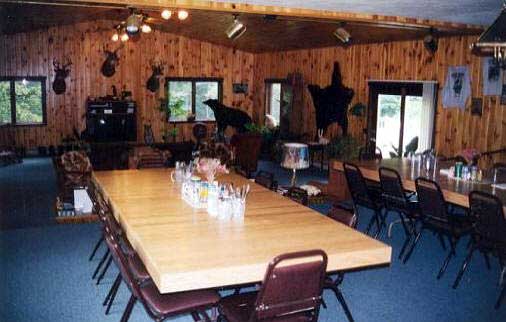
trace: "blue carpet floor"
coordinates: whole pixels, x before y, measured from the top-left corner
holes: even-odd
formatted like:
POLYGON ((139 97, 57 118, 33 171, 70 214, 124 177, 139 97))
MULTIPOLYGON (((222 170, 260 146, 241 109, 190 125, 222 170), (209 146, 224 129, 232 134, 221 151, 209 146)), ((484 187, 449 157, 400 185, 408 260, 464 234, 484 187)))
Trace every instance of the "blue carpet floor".
MULTIPOLYGON (((89 263, 87 259, 92 247, 99 235, 99 226, 95 224, 53 226, 41 224, 49 222, 50 212, 44 207, 26 207, 27 213, 22 214, 26 220, 39 223, 35 225, 12 225, 14 229, 0 230, 0 322, 33 321, 118 321, 129 297, 126 287, 122 286, 110 315, 105 317, 101 303, 118 271, 111 269, 101 285, 97 286, 91 281, 91 275, 98 259, 89 263)), ((457 258, 451 262, 448 270, 441 280, 436 280, 436 274, 445 255, 435 237, 429 233, 423 236, 410 261, 405 266, 396 259, 403 240, 400 226, 396 226, 392 240, 383 236, 381 240, 393 246, 393 261, 389 267, 347 273, 341 288, 357 321, 446 321, 506 321, 506 304, 498 312, 492 308, 500 290, 497 284, 499 273, 498 264, 493 260, 492 270, 488 270, 482 257, 477 253, 457 291, 450 288, 465 253, 465 240, 459 246, 457 258)), ((0 169, 1 186, 2 216, 11 215, 5 212, 3 201, 7 195, 14 195, 2 185, 6 182, 24 182, 23 185, 39 185, 43 187, 16 188, 35 196, 26 196, 27 200, 43 203, 54 197, 54 187, 44 187, 44 178, 52 176, 50 168, 43 167, 44 161, 39 160, 32 163, 27 161, 16 171, 11 171, 11 175, 24 177, 5 179, 11 176, 0 169), (38 167, 45 170, 32 170, 38 167)), ((346 321, 342 311, 336 300, 330 292, 324 293, 328 309, 322 309, 319 321, 346 321)), ((299 183, 319 178, 324 179, 326 174, 315 169, 300 172, 299 183)), ((274 171, 281 182, 289 178, 290 173, 263 162, 260 167, 274 171)), ((136 305, 130 321, 151 321, 140 305, 136 305)), ((361 210, 359 230, 363 230, 371 214, 366 210, 361 210)), ((191 321, 190 317, 182 316, 172 320, 178 322, 191 321)))

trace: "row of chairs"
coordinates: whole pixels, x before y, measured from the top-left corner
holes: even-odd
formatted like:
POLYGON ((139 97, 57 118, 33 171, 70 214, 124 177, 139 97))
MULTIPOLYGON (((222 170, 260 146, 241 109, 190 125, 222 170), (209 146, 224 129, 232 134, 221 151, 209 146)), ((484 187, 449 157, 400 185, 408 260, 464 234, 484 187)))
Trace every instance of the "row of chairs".
POLYGON ((446 270, 450 261, 456 254, 456 245, 463 236, 470 236, 469 250, 452 287, 456 289, 475 251, 480 251, 484 256, 489 266, 489 254, 497 257, 501 267, 500 283, 502 288, 495 305, 497 309, 506 295, 506 285, 504 278, 506 271, 506 219, 501 201, 496 196, 478 191, 472 191, 469 195, 469 211, 463 214, 456 211, 457 207, 446 202, 443 192, 437 182, 421 177, 415 180, 416 192, 408 192, 404 189, 401 178, 396 170, 383 167, 379 169, 380 185, 366 181, 358 167, 354 164, 344 163, 344 170, 349 190, 352 197, 355 214, 360 206, 372 209, 374 213, 367 226, 366 232, 370 233, 372 226, 376 225, 375 239, 379 236, 383 228, 386 228, 386 221, 388 213, 397 213, 400 218, 389 226, 388 231, 392 229, 392 224, 401 222, 405 235, 405 240, 399 254, 399 258, 405 263, 409 260, 424 231, 431 231, 438 237, 442 246, 446 251, 446 238, 450 247, 437 276, 439 280, 446 270))
POLYGON ((98 191, 91 191, 102 226, 102 235, 94 247, 90 259, 94 258, 101 245, 107 246, 99 265, 95 271, 101 271, 101 276, 107 271, 108 257, 118 267, 119 272, 102 304, 107 307, 106 312, 108 315, 121 283, 125 283, 131 292, 131 296, 120 321, 128 321, 136 302, 141 302, 149 316, 156 321, 161 321, 175 315, 190 314, 195 321, 211 321, 210 313, 215 318, 217 307, 219 315, 216 320, 233 322, 251 321, 317 321, 322 298, 322 292, 325 287, 331 288, 342 297, 334 281, 326 275, 327 256, 322 250, 312 250, 280 255, 271 261, 258 291, 236 294, 220 298, 219 293, 213 290, 204 290, 165 294, 160 294, 137 253, 129 243, 121 227, 112 214, 110 206, 98 191))

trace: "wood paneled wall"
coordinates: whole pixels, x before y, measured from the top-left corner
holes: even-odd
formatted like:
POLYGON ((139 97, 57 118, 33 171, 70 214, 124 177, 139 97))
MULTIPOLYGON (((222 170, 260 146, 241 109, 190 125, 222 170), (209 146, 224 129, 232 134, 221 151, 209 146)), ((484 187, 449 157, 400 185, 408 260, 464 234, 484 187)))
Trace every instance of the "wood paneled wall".
MULTIPOLYGON (((306 85, 314 83, 325 87, 329 84, 334 60, 340 62, 344 84, 356 90, 352 104, 359 102, 368 103, 368 80, 437 80, 440 86, 436 121, 435 142, 438 152, 447 155, 453 155, 464 148, 475 147, 483 151, 500 148, 506 145, 506 113, 498 97, 484 97, 482 117, 471 115, 469 106, 463 111, 456 109, 443 109, 441 103, 441 90, 444 84, 448 66, 455 65, 469 65, 471 70, 473 96, 482 97, 481 59, 471 54, 469 46, 477 37, 456 37, 440 39, 438 52, 432 56, 424 48, 422 41, 410 41, 305 50, 272 53, 252 54, 159 31, 141 37, 138 42, 128 42, 120 52, 120 65, 114 77, 108 79, 101 75, 100 68, 104 59, 103 46, 112 44, 109 40, 111 20, 43 29, 35 32, 0 36, 0 76, 48 76, 47 110, 48 125, 41 127, 0 128, 0 144, 13 142, 26 147, 57 144, 75 128, 82 130, 84 126, 85 101, 88 96, 102 96, 111 92, 111 86, 116 85, 120 90, 124 85, 131 91, 139 106, 138 121, 138 141, 143 141, 143 124, 151 123, 157 140, 161 140, 163 129, 169 126, 164 122, 157 108, 158 98, 164 95, 163 87, 159 93, 153 94, 145 89, 145 82, 152 72, 148 62, 154 58, 166 60, 165 76, 208 77, 220 77, 224 79, 223 97, 225 104, 239 107, 249 113, 256 122, 263 122, 265 89, 264 82, 266 78, 283 78, 293 72, 301 72, 306 85), (52 58, 62 59, 66 55, 73 60, 72 72, 67 82, 67 94, 56 96, 51 89, 51 82, 54 76, 52 58), (249 94, 232 94, 232 83, 249 83, 249 94)), ((305 132, 315 135, 315 112, 307 88, 303 93, 304 111, 300 119, 305 132)), ((363 140, 362 130, 365 126, 365 117, 350 116, 350 133, 363 140)), ((179 140, 191 138, 191 124, 180 125, 179 140)), ((339 132, 337 124, 330 128, 329 135, 334 136, 339 132)))
MULTIPOLYGON (((440 88, 438 99, 435 140, 436 149, 440 153, 451 156, 465 148, 475 147, 482 151, 491 150, 506 146, 506 107, 499 105, 499 98, 490 96, 484 97, 483 116, 472 116, 470 112, 470 99, 465 112, 455 108, 443 109, 441 99, 448 66, 457 65, 470 65, 473 96, 482 98, 481 59, 471 54, 469 46, 477 37, 454 37, 439 39, 439 49, 433 57, 425 49, 422 41, 411 41, 352 46, 348 48, 340 47, 259 54, 255 56, 255 89, 254 106, 259 108, 258 115, 264 115, 264 80, 268 78, 284 78, 288 73, 299 72, 303 74, 305 84, 329 85, 334 61, 340 62, 344 85, 354 89, 355 95, 352 105, 357 102, 368 103, 368 80, 437 80, 440 88)), ((310 94, 306 88, 304 95, 305 112, 301 118, 306 132, 315 135, 315 115, 310 94)), ((366 118, 349 116, 350 131, 356 138, 365 139, 362 131, 366 124, 366 118)), ((329 135, 334 136, 339 132, 337 124, 329 128, 329 135)))
MULTIPOLYGON (((107 45, 111 50, 119 46, 110 41, 111 29, 115 22, 107 21, 96 22, 54 27, 34 32, 0 36, 0 76, 47 76, 47 126, 27 127, 0 127, 0 145, 14 141, 16 145, 30 147, 59 144, 64 137, 71 134, 73 128, 80 130, 85 129, 85 102, 88 96, 96 97, 111 94, 111 86, 115 84, 119 91, 125 86, 132 91, 134 100, 138 102, 138 141, 143 142, 143 124, 151 123, 156 140, 160 141, 164 127, 169 127, 162 119, 158 99, 164 95, 163 85, 158 93, 153 94, 145 88, 145 84, 151 73, 150 60, 155 58, 166 62, 165 76, 184 77, 223 77, 223 100, 225 104, 239 107, 252 115, 253 109, 252 94, 232 94, 232 83, 253 83, 253 73, 254 55, 224 47, 158 31, 142 36, 138 42, 129 41, 120 52, 120 62, 115 75, 109 79, 101 75, 100 70, 104 57, 103 46, 107 45), (67 92, 63 95, 55 95, 50 87, 54 77, 53 58, 62 60, 64 56, 70 57, 73 63, 70 76, 67 80, 67 92)), ((177 125, 180 129, 178 140, 191 138, 191 124, 177 125)))

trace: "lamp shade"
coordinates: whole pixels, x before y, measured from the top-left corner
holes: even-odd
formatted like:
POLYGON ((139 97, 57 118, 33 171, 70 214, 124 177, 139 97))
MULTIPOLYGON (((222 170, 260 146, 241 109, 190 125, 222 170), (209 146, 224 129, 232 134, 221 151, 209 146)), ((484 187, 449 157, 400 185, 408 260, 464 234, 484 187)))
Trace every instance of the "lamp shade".
POLYGON ((295 143, 286 143, 283 147, 283 154, 281 166, 288 169, 292 169, 296 170, 309 168, 309 153, 307 144, 295 143))

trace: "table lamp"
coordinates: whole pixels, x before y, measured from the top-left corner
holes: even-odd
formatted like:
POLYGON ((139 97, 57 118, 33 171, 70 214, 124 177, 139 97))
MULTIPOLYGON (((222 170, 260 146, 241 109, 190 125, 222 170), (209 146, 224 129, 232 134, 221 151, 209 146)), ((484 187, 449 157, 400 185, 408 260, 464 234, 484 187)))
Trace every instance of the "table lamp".
POLYGON ((294 187, 296 182, 296 170, 305 169, 309 168, 309 156, 308 147, 306 144, 296 143, 285 143, 283 146, 283 154, 281 166, 285 168, 290 169, 293 171, 291 182, 291 186, 294 187))

